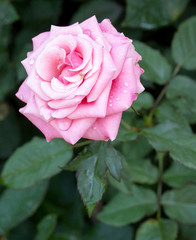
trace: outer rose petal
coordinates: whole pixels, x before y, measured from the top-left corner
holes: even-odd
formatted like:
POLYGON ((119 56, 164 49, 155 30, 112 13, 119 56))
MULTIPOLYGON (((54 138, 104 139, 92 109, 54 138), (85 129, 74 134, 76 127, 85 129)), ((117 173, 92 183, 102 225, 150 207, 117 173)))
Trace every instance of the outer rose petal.
POLYGON ((79 139, 83 137, 85 133, 92 125, 96 120, 95 118, 83 118, 85 119, 81 119, 73 120, 71 125, 69 129, 66 131, 60 131, 61 134, 66 141, 72 144, 75 144, 79 139))
POLYGON ((26 79, 20 87, 17 93, 16 94, 17 97, 22 101, 26 103, 28 102, 29 98, 31 98, 33 95, 33 93, 31 89, 27 86, 26 81, 26 79))
POLYGON ((37 50, 45 41, 49 38, 50 32, 46 32, 42 33, 38 35, 32 39, 33 43, 33 51, 37 50))
POLYGON ((113 141, 116 137, 118 132, 119 127, 122 114, 123 113, 116 113, 118 114, 111 115, 104 118, 98 118, 91 128, 90 127, 84 135, 85 138, 96 140, 102 140, 106 141, 110 139, 111 140, 113 141))
POLYGON ((40 130, 45 136, 47 140, 48 141, 49 141, 54 138, 60 138, 62 137, 60 133, 49 123, 48 123, 41 118, 39 112, 39 111, 37 108, 36 102, 35 102, 34 98, 31 98, 28 102, 26 106, 25 107, 20 109, 19 111, 29 119, 34 125, 40 129, 40 130))
POLYGON ((52 25, 50 31, 51 36, 54 37, 58 36, 59 35, 65 35, 69 34, 74 35, 82 34, 83 32, 79 24, 77 23, 71 25, 70 26, 62 27, 52 25))
MULTIPOLYGON (((137 99, 138 88, 139 76, 135 74, 135 64, 133 64, 133 62, 131 58, 125 60, 125 62, 122 71, 119 75, 117 79, 114 80, 112 86, 110 94, 110 99, 108 103, 107 114, 108 115, 109 115, 121 112, 126 110, 131 106, 133 101, 137 99)), ((140 74, 142 73, 142 69, 139 67, 140 74)), ((143 88, 139 90, 143 91, 145 89, 143 88)), ((139 74, 138 71, 137 74, 139 74)))
POLYGON ((105 32, 113 34, 117 34, 118 32, 113 26, 111 23, 112 22, 108 19, 104 19, 99 25, 102 31, 105 32))

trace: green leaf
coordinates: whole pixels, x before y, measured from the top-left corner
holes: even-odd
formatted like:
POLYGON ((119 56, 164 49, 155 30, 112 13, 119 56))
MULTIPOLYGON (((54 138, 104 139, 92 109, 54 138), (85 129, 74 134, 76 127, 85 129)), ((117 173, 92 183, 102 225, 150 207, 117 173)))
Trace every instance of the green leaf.
POLYGON ((39 222, 38 227, 38 232, 35 238, 35 240, 47 240, 50 236, 54 230, 54 229, 56 225, 57 220, 57 216, 53 214, 49 214, 47 215, 39 222))
POLYGON ((121 142, 131 141, 136 139, 138 135, 138 131, 137 133, 136 131, 132 129, 128 130, 122 127, 120 127, 117 137, 115 140, 114 144, 116 144, 118 141, 121 142))
POLYGON ((174 101, 166 100, 162 101, 164 102, 159 103, 161 104, 157 107, 155 114, 159 121, 159 122, 163 122, 169 120, 173 122, 175 122, 180 125, 181 125, 183 129, 188 129, 186 130, 190 132, 191 128, 190 129, 189 123, 187 119, 183 114, 179 108, 176 105, 176 108, 173 104, 174 101))
POLYGON ((55 139, 48 143, 43 139, 36 137, 35 138, 18 149, 15 152, 8 160, 5 165, 2 172, 2 178, 5 184, 10 187, 15 188, 25 188, 30 186, 43 179, 48 178, 56 174, 61 171, 61 167, 65 165, 72 157, 72 150, 70 145, 61 139, 55 139))
POLYGON ((152 190, 143 188, 144 187, 139 187, 133 184, 132 189, 132 195, 127 195, 123 193, 118 194, 104 207, 103 211, 98 214, 98 219, 103 222, 114 226, 122 226, 127 224, 136 222, 143 218, 144 216, 153 214, 156 211, 157 207, 156 196, 154 192, 152 190))
POLYGON ((196 186, 194 185, 188 185, 181 189, 167 191, 163 194, 162 198, 162 202, 164 209, 164 210, 167 215, 167 216, 180 222, 180 223, 189 224, 195 224, 196 222, 196 186))
POLYGON ((157 167, 154 166, 149 159, 135 159, 133 160, 129 160, 128 165, 129 165, 132 178, 132 181, 138 183, 149 184, 153 184, 157 182, 158 176, 158 171, 157 167))
POLYGON ((145 44, 138 41, 135 41, 133 42, 136 49, 142 57, 142 61, 141 61, 140 65, 144 70, 144 74, 141 76, 146 80, 148 80, 154 83, 161 85, 167 82, 169 79, 171 75, 171 67, 165 58, 161 55, 159 51, 154 49, 150 47, 145 44))
POLYGON ((11 229, 12 228, 33 214, 40 204, 45 193, 47 188, 47 182, 42 182, 32 187, 22 190, 14 190, 8 189, 3 192, 0 199, 0 224, 1 228, 5 234, 9 229, 11 229))
POLYGON ((116 149, 110 144, 105 144, 105 147, 103 148, 105 152, 104 156, 105 158, 105 162, 108 169, 110 173, 116 180, 120 181, 121 175, 121 170, 122 166, 121 161, 121 157, 116 149))
POLYGON ((93 227, 86 235, 84 238, 84 240, 122 240, 132 240, 133 238, 133 230, 130 226, 120 227, 117 228, 117 227, 110 226, 102 223, 98 223, 93 226, 93 227))
POLYGON ((138 110, 145 109, 149 109, 152 105, 154 101, 153 97, 150 93, 146 92, 144 92, 140 94, 139 95, 136 101, 133 102, 133 107, 138 110))
POLYGON ((125 156, 127 161, 135 159, 137 160, 138 159, 143 158, 150 153, 151 150, 152 152, 152 148, 145 138, 143 136, 139 135, 137 139, 133 141, 126 142, 122 144, 122 154, 125 156), (142 148, 142 152, 141 150, 142 148))
POLYGON ((195 115, 196 113, 196 94, 195 96, 196 88, 196 82, 192 79, 186 76, 184 76, 180 75, 182 76, 177 76, 173 79, 171 81, 169 84, 166 95, 168 99, 175 99, 182 98, 182 99, 189 110, 190 109, 195 115))
POLYGON ((196 136, 190 132, 185 129, 182 128, 181 125, 168 121, 148 129, 143 130, 143 134, 149 141, 153 147, 154 148, 158 151, 169 151, 170 156, 175 160, 179 161, 179 162, 187 167, 194 169, 196 169, 196 136))
POLYGON ((186 69, 188 70, 192 70, 196 69, 196 63, 195 65, 196 59, 196 31, 195 33, 196 25, 196 17, 194 16, 185 21, 180 25, 178 30, 174 37, 173 41, 172 42, 172 56, 176 63, 182 66, 186 69))
POLYGON ((2 25, 9 24, 10 24, 18 20, 19 18, 19 17, 16 11, 12 5, 9 1, 1 1, 0 4, 0 27, 2 27, 2 25))
POLYGON ((107 176, 111 185, 120 191, 127 194, 131 193, 132 185, 132 178, 131 171, 128 164, 125 160, 126 159, 122 158, 122 162, 121 177, 120 181, 119 181, 114 178, 109 174, 107 174, 107 176))
POLYGON ((190 0, 172 0, 174 1, 166 0, 158 0, 160 1, 154 0, 144 0, 140 1, 134 0, 127 0, 126 17, 123 23, 124 26, 131 27, 138 27, 150 30, 151 29, 155 29, 169 24, 174 21, 181 15, 189 1, 190 0))
POLYGON ((171 220, 162 219, 159 221, 158 221, 154 219, 151 219, 141 224, 137 231, 136 236, 136 240, 175 240, 177 236, 177 232, 178 228, 177 223, 171 220))
POLYGON ((108 18, 113 22, 117 21, 121 14, 123 10, 123 8, 118 3, 111 1, 105 0, 101 0, 99 1, 89 1, 81 5, 78 9, 73 15, 71 19, 71 23, 80 22, 81 22, 94 15, 96 15, 97 18, 99 22, 106 18, 108 18))
POLYGON ((105 158, 105 146, 106 145, 101 142, 94 142, 94 143, 90 145, 90 147, 84 149, 82 153, 72 161, 69 165, 65 167, 65 169, 73 171, 78 170, 77 181, 77 185, 83 201, 88 210, 88 214, 91 215, 98 201, 101 199, 106 187, 105 174, 107 166, 106 167, 105 158))
POLYGON ((173 162, 169 169, 168 169, 164 172, 163 179, 164 183, 172 187, 177 188, 181 187, 188 183, 196 183, 196 171, 188 168, 182 165, 177 162, 173 162))

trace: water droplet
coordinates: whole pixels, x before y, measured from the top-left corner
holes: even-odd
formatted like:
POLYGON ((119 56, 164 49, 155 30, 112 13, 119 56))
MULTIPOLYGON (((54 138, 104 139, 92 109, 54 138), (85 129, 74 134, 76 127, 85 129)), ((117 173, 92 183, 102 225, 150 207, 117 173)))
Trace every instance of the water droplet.
POLYGON ((117 96, 116 101, 119 101, 121 99, 118 97, 117 96))
POLYGON ((112 107, 112 104, 109 104, 109 107, 112 107))
POLYGON ((93 130, 96 130, 96 127, 94 125, 93 130))
POLYGON ((113 96, 111 94, 110 98, 113 99, 113 96))
POLYGON ((21 101, 23 98, 22 94, 20 97, 21 101))
POLYGON ((53 30, 52 29, 52 33, 55 33, 57 31, 53 30))
POLYGON ((128 83, 126 82, 123 83, 125 84, 123 85, 128 86, 128 83))
POLYGON ((123 90, 123 93, 127 93, 127 90, 123 90))
POLYGON ((112 100, 110 98, 109 102, 112 103, 112 100))
POLYGON ((29 63, 30 65, 34 64, 34 59, 30 59, 29 63))
POLYGON ((122 70, 122 73, 124 73, 124 70, 122 70))

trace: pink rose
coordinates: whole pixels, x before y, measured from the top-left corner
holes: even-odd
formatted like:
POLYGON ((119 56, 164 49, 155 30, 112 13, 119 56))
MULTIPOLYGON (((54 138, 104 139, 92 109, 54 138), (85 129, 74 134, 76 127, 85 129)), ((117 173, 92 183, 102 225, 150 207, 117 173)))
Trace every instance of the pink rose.
POLYGON ((94 16, 79 24, 78 23, 65 27, 52 26, 50 31, 42 33, 33 38, 33 51, 29 53, 27 58, 22 61, 28 76, 19 89, 16 96, 27 104, 19 110, 24 115, 42 131, 48 141, 54 138, 63 138, 68 142, 74 144, 82 137, 97 140, 114 140, 117 134, 122 114, 122 112, 126 110, 131 106, 133 101, 137 99, 137 95, 145 89, 140 82, 140 76, 143 72, 138 63, 142 58, 135 50, 131 40, 124 36, 124 34, 117 32, 108 19, 98 23, 96 17, 94 16))

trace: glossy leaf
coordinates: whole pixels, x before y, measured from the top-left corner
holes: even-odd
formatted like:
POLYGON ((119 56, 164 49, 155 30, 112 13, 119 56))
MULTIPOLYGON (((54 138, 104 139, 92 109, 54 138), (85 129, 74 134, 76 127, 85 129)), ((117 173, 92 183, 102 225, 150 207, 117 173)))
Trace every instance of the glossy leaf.
POLYGON ((184 67, 184 68, 188 70, 192 70, 196 69, 196 63, 195 65, 196 59, 196 31, 195 33, 196 25, 196 17, 191 17, 180 25, 178 30, 174 37, 173 41, 172 42, 172 56, 176 63, 184 67))
POLYGON ((38 233, 36 235, 35 240, 47 240, 49 238, 53 231, 56 225, 56 220, 57 222, 56 215, 52 214, 49 214, 47 215, 39 222, 38 227, 38 233))
POLYGON ((151 163, 149 159, 135 159, 133 160, 128 162, 128 166, 129 165, 132 178, 132 181, 137 183, 152 184, 156 183, 156 182, 158 178, 158 171, 157 167, 156 167, 151 163))
POLYGON ((196 82, 192 79, 186 76, 178 75, 180 76, 177 76, 170 82, 167 90, 167 94, 166 96, 170 99, 175 99, 182 98, 182 99, 189 110, 189 108, 190 108, 192 112, 196 114, 196 94, 195 96, 196 88, 196 82))
POLYGON ((14 190, 8 189, 3 192, 0 198, 0 224, 1 228, 4 233, 15 226, 21 222, 25 219, 32 215, 40 204, 45 193, 47 188, 47 182, 42 182, 32 187, 22 190, 14 190))
POLYGON ((196 185, 188 185, 181 189, 167 191, 163 194, 162 198, 162 202, 164 209, 164 210, 167 215, 167 216, 180 222, 180 223, 189 224, 195 224, 196 222, 196 185))
POLYGON ((150 30, 151 29, 155 29, 169 24, 175 20, 181 15, 189 1, 187 0, 172 0, 174 1, 167 0, 158 0, 160 1, 154 0, 144 0, 140 1, 134 0, 127 0, 126 19, 125 17, 124 23, 123 21, 124 26, 133 27, 138 27, 150 30))
POLYGON ((145 44, 138 41, 135 41, 133 42, 136 49, 142 57, 142 62, 141 60, 140 66, 144 69, 144 73, 142 76, 144 79, 152 82, 161 85, 165 83, 169 80, 171 73, 171 67, 167 61, 161 54, 159 51, 152 48, 145 44))
POLYGON ((169 169, 167 169, 164 173, 163 177, 163 181, 168 185, 172 187, 177 188, 181 187, 188 183, 196 183, 196 171, 188 168, 182 165, 177 162, 173 162, 169 169))
POLYGON ((77 181, 77 185, 83 201, 87 208, 89 215, 91 215, 96 205, 101 198, 105 190, 106 184, 105 178, 105 174, 107 167, 105 161, 105 152, 103 144, 99 142, 96 142, 93 144, 88 148, 87 148, 67 166, 66 165, 65 169, 73 171, 78 170, 77 181))
POLYGON ((144 216, 152 214, 156 211, 157 207, 156 197, 155 193, 151 190, 140 187, 133 185, 132 188, 132 194, 127 195, 129 194, 120 193, 115 196, 104 208, 102 212, 98 214, 98 219, 105 223, 115 226, 122 226, 127 224, 136 222, 143 218, 144 216))
POLYGON ((50 177, 56 174, 61 171, 61 167, 62 167, 71 159, 72 155, 72 150, 70 145, 61 139, 55 139, 48 143, 43 139, 36 137, 33 140, 27 143, 15 151, 15 153, 9 158, 4 167, 2 173, 2 177, 4 184, 13 188, 24 188, 32 185, 39 181, 50 177))
POLYGON ((141 224, 137 231, 136 236, 136 240, 175 240, 177 236, 177 232, 178 228, 177 223, 171 220, 162 219, 159 221, 158 221, 154 219, 151 219, 141 224))
POLYGON ((130 168, 128 164, 125 160, 126 159, 122 158, 122 163, 121 176, 120 181, 117 180, 109 174, 107 176, 111 185, 120 191, 127 194, 131 193, 132 185, 132 173, 130 168))
POLYGON ((167 121, 156 126, 148 129, 143 130, 143 135, 147 138, 154 148, 158 151, 169 151, 170 156, 175 160, 179 161, 179 162, 187 167, 194 169, 196 169, 196 136, 179 125, 173 122, 167 121))

